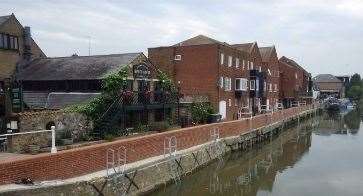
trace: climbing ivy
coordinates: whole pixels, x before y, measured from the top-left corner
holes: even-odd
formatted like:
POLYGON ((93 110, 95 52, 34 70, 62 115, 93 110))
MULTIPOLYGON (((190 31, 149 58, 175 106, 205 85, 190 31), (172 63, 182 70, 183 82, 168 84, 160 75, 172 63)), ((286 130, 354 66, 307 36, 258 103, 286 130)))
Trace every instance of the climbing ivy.
POLYGON ((117 96, 119 93, 119 91, 127 86, 127 78, 129 70, 128 66, 126 66, 119 71, 119 72, 112 74, 108 75, 102 82, 102 89, 104 93, 112 96, 117 96))
POLYGON ((116 73, 111 74, 106 77, 102 82, 102 92, 100 96, 95 98, 88 103, 71 106, 65 109, 66 112, 74 112, 83 114, 90 118, 91 120, 96 121, 100 118, 114 100, 116 100, 119 94, 120 90, 124 88, 127 84, 127 78, 129 70, 129 66, 126 66, 116 73))
POLYGON ((169 90, 176 93, 177 89, 172 81, 168 75, 168 74, 162 71, 158 70, 157 77, 158 80, 160 81, 161 87, 163 90, 169 90))

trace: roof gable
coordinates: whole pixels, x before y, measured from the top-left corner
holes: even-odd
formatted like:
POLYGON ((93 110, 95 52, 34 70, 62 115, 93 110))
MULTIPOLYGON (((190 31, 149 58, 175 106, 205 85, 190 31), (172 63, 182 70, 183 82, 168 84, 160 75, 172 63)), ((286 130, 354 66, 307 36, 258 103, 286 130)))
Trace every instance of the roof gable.
POLYGON ((185 46, 198 45, 213 44, 217 44, 228 45, 227 43, 218 41, 218 40, 213 39, 204 35, 199 35, 197 36, 196 36, 186 40, 174 45, 175 46, 185 46))
POLYGON ((295 67, 303 71, 308 74, 308 72, 306 70, 293 60, 289 58, 285 57, 287 56, 282 56, 279 60, 285 63, 295 67))
POLYGON ((277 55, 276 50, 274 46, 269 46, 271 47, 259 47, 259 49, 261 56, 263 62, 269 62, 272 58, 276 57, 277 59, 277 55))
POLYGON ((124 54, 103 55, 91 56, 78 56, 68 57, 46 58, 42 58, 36 59, 27 64, 23 69, 19 71, 17 78, 24 81, 39 81, 62 80, 87 80, 102 79, 109 74, 119 70, 123 67, 128 65, 133 62, 137 58, 141 56, 146 57, 141 53, 128 53, 124 54))
POLYGON ((253 49, 253 45, 257 42, 253 42, 251 43, 247 43, 237 44, 233 44, 232 46, 237 49, 243 51, 250 53, 251 53, 253 49))
POLYGON ((336 77, 330 74, 320 74, 316 76, 313 79, 314 82, 321 83, 341 83, 343 82, 336 77))

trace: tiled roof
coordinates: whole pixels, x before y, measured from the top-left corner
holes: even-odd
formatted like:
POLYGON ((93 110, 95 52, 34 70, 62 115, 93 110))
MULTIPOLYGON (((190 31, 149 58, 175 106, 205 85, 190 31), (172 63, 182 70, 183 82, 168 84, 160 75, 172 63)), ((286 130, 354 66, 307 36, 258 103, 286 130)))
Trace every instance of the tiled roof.
POLYGON ((12 15, 8 15, 4 16, 0 16, 0 25, 1 25, 7 21, 12 15))
POLYGON ((270 59, 274 49, 274 46, 269 46, 271 47, 259 47, 259 49, 261 56, 263 62, 268 62, 270 59))
POLYGON ((96 56, 77 56, 67 57, 47 58, 43 58, 35 59, 28 64, 22 69, 20 69, 17 78, 24 81, 36 81, 59 80, 76 80, 99 79, 103 79, 106 75, 118 70, 122 67, 128 65, 135 59, 143 53, 128 53, 126 54, 100 55, 96 56))
POLYGON ((319 83, 339 83, 343 82, 336 77, 330 74, 320 74, 316 76, 313 79, 314 82, 319 83))
POLYGON ((72 105, 75 105, 88 102, 94 98, 100 95, 102 93, 93 93, 71 92, 53 92, 49 93, 45 92, 24 92, 23 95, 24 101, 27 107, 31 109, 60 109, 65 108, 72 105))
POLYGON ((279 60, 290 65, 300 69, 307 73, 308 73, 306 70, 293 60, 289 58, 285 57, 287 56, 282 56, 279 60))
POLYGON ((41 109, 45 108, 46 102, 47 102, 48 94, 49 93, 43 92, 23 92, 23 98, 26 105, 28 107, 32 109, 41 109))
POLYGON ((66 93, 59 92, 49 93, 47 100, 47 104, 46 102, 45 108, 50 109, 60 109, 68 107, 68 106, 80 104, 88 102, 100 95, 102 93, 78 93, 74 92, 66 93))
POLYGON ((213 39, 204 35, 199 35, 197 36, 196 36, 186 40, 174 45, 175 46, 187 46, 196 45, 213 44, 217 44, 228 45, 227 43, 218 41, 218 40, 213 39))
POLYGON ((247 52, 251 53, 250 52, 252 51, 253 47, 253 45, 256 43, 254 42, 250 43, 236 44, 234 44, 231 46, 239 50, 241 50, 247 52))

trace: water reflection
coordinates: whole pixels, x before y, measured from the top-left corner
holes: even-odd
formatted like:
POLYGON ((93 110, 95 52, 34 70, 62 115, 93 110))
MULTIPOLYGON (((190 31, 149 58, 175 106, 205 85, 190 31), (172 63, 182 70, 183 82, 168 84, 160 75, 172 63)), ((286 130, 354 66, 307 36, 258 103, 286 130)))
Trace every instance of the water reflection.
POLYGON ((304 122, 292 129, 286 131, 272 141, 245 152, 233 153, 190 176, 185 177, 180 185, 171 185, 153 194, 154 195, 243 195, 251 196, 266 195, 363 195, 363 168, 362 164, 363 158, 356 154, 363 154, 363 136, 359 134, 362 118, 357 111, 346 114, 327 113, 304 122))
POLYGON ((324 113, 318 117, 319 127, 319 128, 316 132, 316 134, 322 135, 341 134, 353 134, 353 135, 358 133, 360 127, 361 119, 359 111, 355 110, 352 111, 348 113, 344 113, 330 112, 324 113))

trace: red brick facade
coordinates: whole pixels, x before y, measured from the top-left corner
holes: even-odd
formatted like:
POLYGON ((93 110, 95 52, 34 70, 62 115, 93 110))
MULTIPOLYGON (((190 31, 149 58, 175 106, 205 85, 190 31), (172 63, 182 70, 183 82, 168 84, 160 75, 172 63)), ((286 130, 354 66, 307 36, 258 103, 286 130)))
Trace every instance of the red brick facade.
POLYGON ((226 120, 230 120, 237 119, 238 110, 243 106, 247 105, 248 90, 242 92, 241 96, 236 96, 235 85, 235 78, 244 78, 248 79, 249 75, 247 68, 248 55, 246 52, 240 51, 226 44, 211 39, 204 36, 198 36, 191 39, 193 42, 187 40, 178 45, 166 47, 152 48, 148 49, 149 59, 162 70, 170 74, 174 80, 175 83, 180 85, 181 93, 186 97, 208 97, 209 102, 213 105, 217 112, 220 112, 220 102, 223 101, 226 103, 226 120), (223 86, 222 84, 222 76, 223 78, 223 86), (226 86, 226 80, 228 84, 226 86))
POLYGON ((266 74, 266 78, 264 86, 264 93, 266 97, 264 101, 264 104, 274 106, 280 101, 280 94, 279 96, 280 89, 280 74, 279 63, 276 50, 274 46, 270 47, 266 47, 260 48, 261 54, 263 58, 262 63, 263 70, 266 74))
MULTIPOLYGON (((220 129, 220 137, 236 136, 243 133, 249 132, 249 120, 237 120, 227 122, 211 124, 182 129, 121 140, 73 149, 59 152, 55 154, 41 154, 21 159, 10 159, 0 161, 0 184, 7 184, 12 183, 23 178, 30 178, 35 181, 63 179, 79 176, 106 169, 106 151, 111 148, 116 149, 122 146, 132 153, 127 153, 127 162, 129 163, 155 156, 162 155, 164 151, 164 139, 167 137, 176 136, 178 143, 178 150, 181 150, 205 143, 211 140, 210 131, 216 128, 220 129)), ((252 124, 253 128, 260 128, 272 122, 276 122, 284 118, 291 117, 301 112, 310 108, 310 106, 303 106, 305 107, 291 108, 275 112, 270 120, 270 114, 264 114, 253 117, 252 124)))
POLYGON ((310 74, 303 68, 294 61, 284 56, 279 59, 279 64, 281 75, 281 80, 280 82, 282 91, 280 93, 281 100, 285 100, 285 102, 304 101, 311 102, 311 97, 309 93, 311 87, 309 84, 311 80, 310 74))

